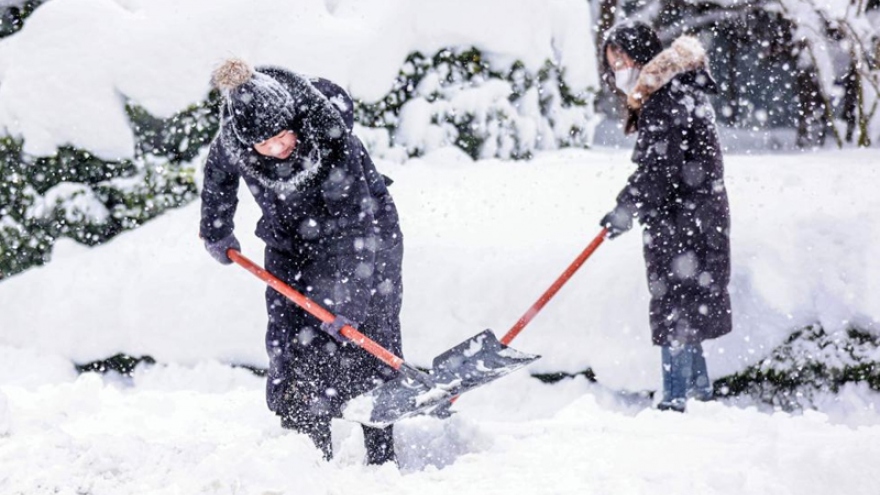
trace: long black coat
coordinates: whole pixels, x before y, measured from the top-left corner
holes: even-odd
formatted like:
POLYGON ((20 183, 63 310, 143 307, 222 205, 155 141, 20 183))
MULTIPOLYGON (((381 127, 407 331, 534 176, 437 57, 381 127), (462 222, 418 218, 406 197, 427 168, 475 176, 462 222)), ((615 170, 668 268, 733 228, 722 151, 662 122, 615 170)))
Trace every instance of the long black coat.
POLYGON ((671 73, 666 84, 652 92, 650 87, 640 89, 645 97, 638 119, 638 136, 632 160, 639 166, 617 198, 618 208, 637 216, 644 227, 643 250, 651 296, 650 317, 653 343, 657 345, 693 344, 729 333, 732 325, 728 287, 730 273, 729 208, 723 177, 723 162, 712 109, 704 92, 714 90, 714 83, 705 69, 671 73))
MULTIPOLYGON (((284 161, 263 156, 237 140, 224 107, 220 134, 212 143, 205 167, 200 233, 208 242, 222 239, 233 232, 239 179, 243 179, 263 212, 255 232, 266 244, 266 269, 325 308, 352 321, 355 327, 399 356, 401 350, 399 316, 402 290, 401 281, 402 240, 396 208, 386 186, 386 178, 379 174, 359 139, 352 134, 352 100, 342 89, 327 80, 309 80, 279 68, 256 68, 281 82, 294 98, 296 118, 289 125, 298 138, 296 153, 284 161)), ((311 416, 338 415, 341 403, 392 375, 389 368, 351 343, 340 347, 319 329, 319 322, 269 287, 266 298, 269 321, 266 343, 270 359, 267 398, 270 409, 299 423, 312 421, 311 416)))

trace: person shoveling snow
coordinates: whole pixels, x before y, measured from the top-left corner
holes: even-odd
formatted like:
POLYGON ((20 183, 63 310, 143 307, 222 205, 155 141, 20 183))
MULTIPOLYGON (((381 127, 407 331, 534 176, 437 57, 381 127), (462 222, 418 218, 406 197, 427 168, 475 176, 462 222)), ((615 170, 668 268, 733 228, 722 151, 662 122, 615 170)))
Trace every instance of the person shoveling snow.
POLYGON ((490 332, 484 332, 436 358, 432 374, 422 372, 401 360, 402 238, 395 204, 387 188, 390 180, 379 174, 362 143, 353 133, 353 101, 338 85, 323 79, 308 79, 287 70, 273 67, 254 68, 235 58, 215 69, 212 83, 222 92, 221 130, 211 145, 205 168, 200 235, 212 256, 224 265, 235 261, 269 283, 266 300, 269 321, 266 342, 269 359, 266 395, 269 409, 279 416, 283 427, 307 434, 328 459, 332 457, 330 420, 340 416, 349 399, 373 391, 346 412, 346 418, 362 422, 368 464, 395 462, 392 422, 433 408, 455 395, 498 378, 538 358, 501 346, 490 332), (239 179, 243 179, 263 212, 255 233, 265 242, 265 271, 241 255, 233 224, 239 179))
POLYGON ((621 97, 626 99, 628 112, 626 132, 638 132, 633 159, 638 166, 617 198, 617 205, 599 221, 613 239, 631 228, 634 216, 644 225, 644 254, 651 297, 650 316, 653 343, 661 347, 663 396, 657 408, 684 412, 687 397, 709 400, 713 394, 701 342, 731 333, 732 326, 731 303, 728 288, 730 277, 730 210, 724 180, 723 159, 712 108, 706 94, 717 92, 716 84, 709 73, 706 51, 695 37, 681 36, 665 51, 656 32, 647 24, 634 22, 621 24, 609 32, 602 50, 604 80, 613 84, 621 97))

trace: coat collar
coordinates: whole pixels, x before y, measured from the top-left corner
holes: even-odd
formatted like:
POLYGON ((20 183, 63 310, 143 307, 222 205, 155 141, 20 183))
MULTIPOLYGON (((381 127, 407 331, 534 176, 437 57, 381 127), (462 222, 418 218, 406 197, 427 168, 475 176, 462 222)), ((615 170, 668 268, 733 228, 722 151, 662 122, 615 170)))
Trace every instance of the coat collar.
POLYGON ((230 154, 231 161, 236 164, 243 173, 251 177, 264 187, 283 195, 300 191, 326 168, 340 165, 332 161, 343 159, 348 156, 349 149, 348 138, 350 131, 336 106, 304 76, 277 67, 258 67, 254 69, 280 82, 290 92, 294 101, 290 104, 296 106, 296 116, 291 123, 291 129, 298 134, 299 143, 298 150, 286 161, 278 162, 259 156, 252 147, 245 145, 237 139, 227 112, 221 112, 222 126, 220 136, 221 142, 230 154), (288 166, 289 170, 281 177, 264 169, 268 166, 288 166))
POLYGON ((670 47, 664 50, 642 67, 636 86, 627 99, 628 106, 634 110, 639 110, 651 95, 664 86, 677 76, 681 74, 701 69, 706 70, 708 65, 708 60, 705 49, 696 37, 684 35, 674 41, 670 47))

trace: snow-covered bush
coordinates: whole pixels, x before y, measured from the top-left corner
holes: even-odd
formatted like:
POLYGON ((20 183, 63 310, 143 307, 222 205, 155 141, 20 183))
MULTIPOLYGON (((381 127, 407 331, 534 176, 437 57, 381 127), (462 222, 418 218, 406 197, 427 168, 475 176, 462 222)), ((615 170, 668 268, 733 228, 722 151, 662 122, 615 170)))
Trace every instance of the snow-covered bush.
POLYGON ((193 164, 189 163, 213 136, 217 128, 217 117, 209 101, 186 110, 167 120, 156 119, 136 106, 129 106, 129 114, 137 140, 135 159, 114 161, 102 159, 87 151, 67 146, 59 148, 54 156, 36 157, 23 153, 21 141, 8 136, 0 139, 0 264, 0 279, 48 261, 55 238, 68 237, 87 245, 94 245, 106 241, 122 231, 134 228, 164 211, 187 203, 195 197, 196 190, 193 164))
POLYGON ((191 197, 195 188, 187 163, 201 150, 216 131, 216 115, 208 99, 210 72, 224 57, 239 56, 256 65, 280 65, 305 74, 328 78, 348 90, 360 102, 357 132, 377 155, 398 161, 441 144, 459 144, 474 156, 527 157, 535 150, 567 145, 581 146, 589 140, 591 88, 597 85, 588 5, 581 0, 485 0, 476 4, 462 0, 428 3, 411 0, 346 0, 297 2, 272 0, 261 6, 272 16, 240 16, 253 5, 244 0, 66 2, 37 0, 9 0, 0 6, 0 137, 10 135, 12 155, 0 165, 0 184, 7 199, 0 206, 0 278, 46 260, 55 238, 64 234, 89 243, 97 243, 191 197), (428 54, 409 63, 437 82, 435 94, 416 95, 414 81, 399 70, 410 54, 428 54), (51 172, 43 180, 25 166, 51 155, 59 167, 82 162, 71 174, 51 172), (422 125, 443 138, 420 143, 421 137, 403 140, 404 133, 422 125), (429 106, 426 122, 421 119, 414 97, 429 106), (401 117, 404 103, 413 118, 401 117), (92 175, 79 176, 85 167, 92 175), (176 117, 174 113, 196 104, 176 117))
POLYGON ((4 37, 14 33, 22 28, 27 17, 41 4, 48 0, 6 0, 0 3, 0 37, 4 37))
POLYGON ((813 325, 793 333, 786 342, 775 349, 762 361, 732 376, 723 378, 715 382, 715 390, 722 396, 748 396, 760 402, 791 411, 815 406, 814 399, 823 393, 837 393, 844 384, 854 382, 866 382, 871 389, 880 392, 880 337, 854 329, 829 335, 820 325, 813 325))
MULTIPOLYGON (((590 143, 595 122, 592 110, 592 93, 573 94, 563 81, 561 68, 548 60, 538 72, 530 72, 520 61, 503 68, 493 67, 476 47, 442 49, 429 58, 418 52, 410 54, 400 72, 391 91, 379 102, 357 101, 356 119, 362 127, 386 129, 388 133, 387 142, 390 147, 401 146, 409 156, 417 156, 436 148, 452 145, 459 147, 474 158, 529 158, 535 151, 570 146, 586 147, 590 143)), ((371 135, 372 151, 382 154, 389 150, 378 142, 386 140, 371 135)))
POLYGON ((103 373, 114 372, 124 376, 130 376, 139 365, 152 365, 156 363, 152 357, 148 356, 135 357, 120 353, 106 359, 94 361, 83 364, 76 364, 75 368, 78 373, 92 372, 99 373, 103 373))
MULTIPOLYGON (((126 108, 135 139, 136 154, 132 160, 108 161, 89 152, 68 146, 59 148, 53 157, 32 157, 23 152, 21 141, 7 137, 0 152, 0 198, 6 207, 0 211, 0 279, 47 260, 54 240, 63 235, 89 245, 101 243, 195 197, 194 167, 190 163, 210 141, 218 129, 217 94, 212 91, 207 100, 164 120, 151 116, 145 109, 130 103, 126 108)), ((442 49, 429 59, 416 51, 407 58, 390 92, 377 102, 356 101, 357 132, 376 156, 396 160, 419 155, 442 146, 457 146, 474 158, 529 159, 535 151, 569 146, 588 147, 596 121, 591 107, 593 96, 588 90, 575 95, 563 81, 563 69, 549 61, 537 72, 528 71, 521 62, 513 62, 501 72, 492 66, 478 49, 442 49)))

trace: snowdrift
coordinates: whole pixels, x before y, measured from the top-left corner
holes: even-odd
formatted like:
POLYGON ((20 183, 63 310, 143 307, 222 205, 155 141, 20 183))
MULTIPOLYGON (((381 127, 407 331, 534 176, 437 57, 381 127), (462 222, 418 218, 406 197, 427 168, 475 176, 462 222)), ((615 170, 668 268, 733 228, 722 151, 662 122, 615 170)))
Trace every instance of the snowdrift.
MULTIPOLYGON (((634 166, 623 151, 569 151, 547 153, 530 162, 471 161, 458 150, 446 149, 400 165, 379 161, 380 170, 396 179, 391 191, 398 203, 405 240, 403 332, 405 356, 416 364, 427 365, 436 354, 488 327, 503 335, 598 232, 598 223, 634 166)), ((120 353, 152 356, 161 362, 192 364, 207 360, 265 366, 263 285, 240 267, 218 265, 205 253, 197 235, 199 204, 192 204, 95 248, 60 242, 51 263, 0 283, 0 346, 20 347, 82 363, 120 353)), ((727 156, 727 181, 732 211, 734 332, 708 344, 711 376, 720 377, 760 360, 795 329, 818 322, 830 333, 853 327, 880 332, 880 262, 875 254, 880 235, 880 200, 873 191, 880 177, 875 150, 795 155, 727 156)), ((592 366, 600 382, 613 388, 656 389, 659 379, 659 353, 651 346, 647 313, 648 298, 638 230, 604 244, 514 343, 516 348, 545 356, 530 367, 533 372, 576 372, 592 366)), ((260 262, 262 244, 251 235, 259 212, 244 189, 236 221, 245 254, 260 262)))

